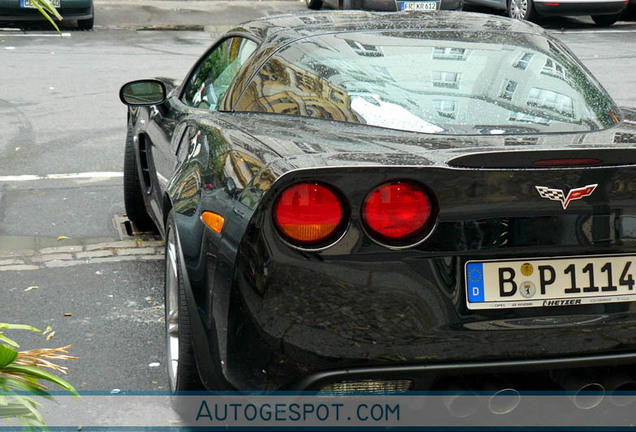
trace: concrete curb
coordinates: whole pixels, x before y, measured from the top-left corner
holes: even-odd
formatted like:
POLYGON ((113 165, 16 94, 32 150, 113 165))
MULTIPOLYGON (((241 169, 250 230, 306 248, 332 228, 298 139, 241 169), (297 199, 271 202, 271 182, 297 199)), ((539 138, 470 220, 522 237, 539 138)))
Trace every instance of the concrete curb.
POLYGON ((212 33, 224 32, 245 21, 282 13, 307 11, 305 1, 291 0, 271 0, 257 1, 235 0, 95 0, 96 17, 95 22, 95 28, 141 30, 177 30, 206 31, 212 33))
POLYGON ((86 264, 95 264, 128 261, 162 260, 164 253, 164 242, 159 240, 125 240, 83 245, 73 245, 41 248, 37 250, 24 250, 6 254, 0 254, 0 272, 37 270, 43 268, 51 268, 68 267, 86 264))

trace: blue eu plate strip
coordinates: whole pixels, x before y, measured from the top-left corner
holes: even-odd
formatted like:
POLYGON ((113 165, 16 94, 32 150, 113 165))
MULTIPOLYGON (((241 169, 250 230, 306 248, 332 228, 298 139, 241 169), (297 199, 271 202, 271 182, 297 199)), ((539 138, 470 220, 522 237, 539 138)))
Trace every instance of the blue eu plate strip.
POLYGON ((469 302, 474 303, 483 302, 485 301, 484 288, 483 265, 482 263, 469 263, 466 268, 466 283, 467 285, 469 302))

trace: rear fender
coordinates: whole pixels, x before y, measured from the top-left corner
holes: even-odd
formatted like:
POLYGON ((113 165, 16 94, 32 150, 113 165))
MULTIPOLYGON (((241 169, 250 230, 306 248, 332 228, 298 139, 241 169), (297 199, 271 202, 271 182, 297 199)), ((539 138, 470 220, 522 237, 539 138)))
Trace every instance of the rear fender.
POLYGON ((188 310, 188 314, 193 335, 193 348, 200 379, 209 390, 231 389, 221 372, 221 361, 214 347, 218 347, 215 331, 207 331, 208 326, 203 324, 197 305, 191 282, 190 273, 187 267, 179 232, 179 215, 176 215, 176 222, 175 239, 178 244, 180 272, 183 278, 184 288, 188 310), (207 348, 212 346, 212 350, 207 348))

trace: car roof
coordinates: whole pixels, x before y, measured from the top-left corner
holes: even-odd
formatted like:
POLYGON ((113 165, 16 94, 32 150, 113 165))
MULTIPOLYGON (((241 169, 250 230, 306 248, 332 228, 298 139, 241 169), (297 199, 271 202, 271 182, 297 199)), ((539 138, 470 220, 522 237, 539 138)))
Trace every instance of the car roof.
POLYGON ((265 45, 282 45, 304 37, 332 33, 352 31, 413 30, 442 31, 471 32, 479 32, 488 33, 506 31, 504 32, 543 35, 547 34, 538 26, 525 21, 477 13, 448 11, 428 12, 420 12, 416 11, 404 12, 329 11, 328 11, 323 12, 308 12, 280 15, 258 19, 241 24, 231 32, 244 34, 260 41, 265 45))

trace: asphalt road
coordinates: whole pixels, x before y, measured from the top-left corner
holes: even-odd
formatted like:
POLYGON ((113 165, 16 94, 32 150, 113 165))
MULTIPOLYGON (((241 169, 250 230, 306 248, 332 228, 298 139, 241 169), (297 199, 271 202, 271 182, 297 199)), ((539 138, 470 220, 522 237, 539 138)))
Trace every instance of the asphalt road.
MULTIPOLYGON (((125 132, 125 109, 118 99, 118 89, 125 81, 154 76, 183 77, 193 62, 218 35, 217 28, 202 24, 201 17, 186 25, 209 31, 138 31, 149 24, 140 20, 158 14, 169 23, 181 20, 182 11, 172 8, 173 19, 169 11, 146 9, 134 23, 99 22, 92 32, 66 31, 62 38, 45 28, 22 30, 16 28, 0 29, 0 219, 0 322, 25 323, 44 329, 48 326, 56 333, 48 340, 42 335, 12 332, 25 349, 73 344, 72 353, 80 358, 69 363, 68 379, 81 391, 130 392, 166 390, 167 381, 164 362, 163 305, 163 267, 161 242, 155 238, 133 239, 123 234, 118 216, 124 213, 121 178, 125 132)), ((636 22, 622 22, 609 29, 599 29, 586 20, 562 19, 542 23, 571 48, 620 104, 635 107, 636 101, 636 22)), ((299 2, 239 2, 257 15, 299 9, 299 2)), ((246 17, 237 9, 220 24, 228 26, 246 17)), ((97 1, 103 11, 116 4, 97 1)))

